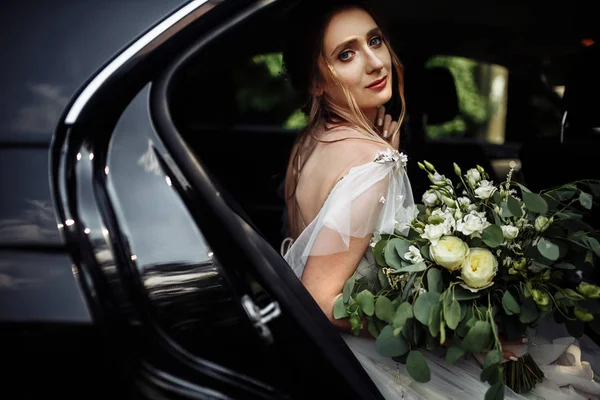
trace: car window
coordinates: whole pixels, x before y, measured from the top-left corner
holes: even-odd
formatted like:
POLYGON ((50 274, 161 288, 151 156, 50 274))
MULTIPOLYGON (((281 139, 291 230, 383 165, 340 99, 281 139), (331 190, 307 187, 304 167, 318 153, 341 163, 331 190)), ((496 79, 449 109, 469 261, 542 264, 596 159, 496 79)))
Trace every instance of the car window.
POLYGON ((233 66, 232 73, 232 80, 234 88, 234 95, 237 114, 237 122, 241 124, 274 125, 281 128, 292 129, 300 129, 306 125, 307 119, 298 106, 298 97, 285 73, 282 63, 282 54, 278 52, 257 54, 247 58, 242 62, 233 66))
POLYGON ((493 143, 503 143, 505 139, 506 116, 507 106, 508 71, 504 66, 482 62, 467 58, 452 56, 434 56, 427 60, 425 68, 440 67, 446 68, 451 72, 454 82, 458 99, 459 113, 454 119, 437 124, 427 124, 426 129, 427 136, 431 138, 462 137, 477 139, 493 143))

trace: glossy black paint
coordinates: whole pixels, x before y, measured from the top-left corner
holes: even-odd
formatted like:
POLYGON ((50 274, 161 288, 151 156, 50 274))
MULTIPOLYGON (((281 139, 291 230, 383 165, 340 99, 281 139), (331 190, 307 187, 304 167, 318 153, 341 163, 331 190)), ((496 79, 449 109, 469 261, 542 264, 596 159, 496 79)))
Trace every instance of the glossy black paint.
POLYGON ((186 1, 182 0, 137 0, 129 1, 107 0, 54 1, 25 0, 21 1, 4 1, 0 3, 0 25, 2 29, 0 40, 0 53, 5 61, 1 67, 0 82, 3 92, 0 98, 0 142, 28 142, 49 143, 64 109, 76 92, 104 63, 135 38, 186 1))
POLYGON ((36 246, 48 246, 53 247, 62 246, 62 240, 59 233, 48 180, 48 150, 46 146, 27 147, 9 146, 4 147, 0 144, 0 203, 0 247, 36 246))
POLYGON ((56 253, 0 250, 0 321, 9 322, 30 323, 36 321, 47 323, 91 323, 91 317, 75 281, 73 275, 78 273, 77 269, 71 268, 72 264, 69 255, 62 253, 56 253))

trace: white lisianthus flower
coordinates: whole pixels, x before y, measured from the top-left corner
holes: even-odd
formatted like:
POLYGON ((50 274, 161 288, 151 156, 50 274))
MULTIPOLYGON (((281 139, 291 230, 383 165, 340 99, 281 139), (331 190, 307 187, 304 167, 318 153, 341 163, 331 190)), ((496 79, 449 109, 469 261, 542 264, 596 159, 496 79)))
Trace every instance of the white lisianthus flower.
POLYGON ((446 229, 443 224, 439 224, 435 225, 431 224, 427 224, 425 227, 424 232, 420 235, 421 237, 429 240, 432 244, 436 244, 439 239, 443 236, 446 229))
POLYGON ((452 234, 456 226, 456 221, 455 221, 453 213, 451 209, 447 209, 443 211, 438 208, 432 212, 431 217, 438 220, 443 220, 444 231, 443 235, 448 235, 452 234))
POLYGON ((479 186, 475 191, 475 195, 477 198, 484 199, 488 199, 497 189, 492 183, 492 182, 486 180, 482 180, 479 184, 479 186))
POLYGON ((467 171, 466 176, 467 180, 469 184, 474 189, 481 180, 481 175, 480 173, 477 169, 473 168, 467 171))
POLYGON ((461 208, 465 209, 466 208, 470 205, 471 205, 471 202, 469 198, 467 197, 459 197, 458 196, 457 201, 461 208))
POLYGON ((436 242, 438 243, 430 245, 430 255, 435 263, 451 271, 458 270, 469 252, 469 246, 459 238, 455 236, 443 236, 436 242))
POLYGON ((485 218, 485 213, 481 212, 471 211, 468 215, 464 216, 462 220, 457 224, 456 229, 457 230, 467 236, 477 237, 481 234, 484 229, 491 225, 485 218))
POLYGON ((519 233, 519 229, 517 227, 510 225, 502 225, 501 227, 504 238, 511 240, 517 237, 519 233))
POLYGON ((434 182, 438 182, 445 181, 445 176, 440 174, 437 172, 436 172, 431 176, 434 178, 432 178, 434 182))
POLYGON ((493 285, 493 278, 495 277, 498 267, 498 262, 496 258, 489 250, 482 248, 471 248, 468 254, 465 258, 461 266, 461 277, 465 283, 460 285, 474 292, 489 287, 493 285))
POLYGON ((411 245, 408 250, 410 250, 408 252, 404 254, 404 258, 414 264, 424 261, 424 260, 420 251, 416 246, 412 245, 411 245))
POLYGON ((424 205, 428 207, 434 207, 438 205, 440 201, 435 191, 429 190, 423 194, 422 199, 424 205))

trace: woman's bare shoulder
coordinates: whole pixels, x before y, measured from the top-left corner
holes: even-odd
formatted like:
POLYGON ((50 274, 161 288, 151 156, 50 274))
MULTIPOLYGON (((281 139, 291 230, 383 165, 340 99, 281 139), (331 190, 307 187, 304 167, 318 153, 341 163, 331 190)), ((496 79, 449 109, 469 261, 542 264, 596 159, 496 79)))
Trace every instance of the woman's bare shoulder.
POLYGON ((353 164, 362 162, 373 161, 379 151, 383 151, 389 147, 383 140, 374 138, 349 127, 340 127, 326 133, 322 138, 326 143, 323 144, 323 154, 327 157, 333 157, 350 162, 353 164))

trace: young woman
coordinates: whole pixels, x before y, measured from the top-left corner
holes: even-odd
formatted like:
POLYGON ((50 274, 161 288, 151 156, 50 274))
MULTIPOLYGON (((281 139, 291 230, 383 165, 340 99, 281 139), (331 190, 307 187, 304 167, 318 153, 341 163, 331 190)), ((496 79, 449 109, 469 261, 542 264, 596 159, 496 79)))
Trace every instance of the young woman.
MULTIPOLYGON (((331 322, 342 332, 344 339, 386 398, 441 398, 482 399, 489 386, 478 379, 482 368, 463 360, 450 367, 440 356, 426 355, 433 373, 429 384, 419 384, 410 378, 404 366, 377 354, 372 338, 366 330, 358 337, 351 334, 347 319, 337 320, 333 317, 333 304, 351 275, 375 263, 370 243, 374 233, 408 232, 408 224, 416 210, 409 181, 405 171, 406 157, 397 150, 400 143, 400 128, 404 114, 403 69, 374 13, 362 2, 306 1, 292 12, 295 22, 290 22, 284 57, 284 65, 294 86, 306 96, 305 110, 309 117, 308 125, 294 145, 287 170, 285 191, 291 244, 283 256, 331 322)), ((507 389, 506 398, 524 398, 507 389)), ((505 358, 515 357, 512 352, 505 352, 505 358)))

